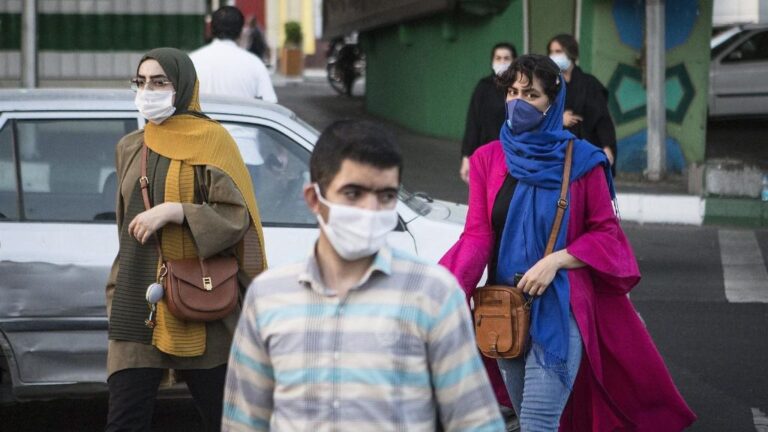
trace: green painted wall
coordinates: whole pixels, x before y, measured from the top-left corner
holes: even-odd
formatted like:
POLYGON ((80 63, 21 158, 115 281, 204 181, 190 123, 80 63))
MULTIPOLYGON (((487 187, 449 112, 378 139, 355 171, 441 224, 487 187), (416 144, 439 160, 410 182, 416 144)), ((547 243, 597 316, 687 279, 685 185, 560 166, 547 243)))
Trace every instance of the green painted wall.
POLYGON ((546 50, 549 40, 558 34, 565 33, 573 34, 574 30, 576 7, 575 0, 535 0, 529 2, 530 53, 547 54, 546 50))
MULTIPOLYGON (((203 45, 204 20, 202 15, 134 15, 112 14, 38 14, 38 41, 40 50, 56 50, 63 51, 76 50, 99 51, 143 51, 159 46, 170 46, 186 50, 195 49, 203 45)), ((0 50, 19 50, 21 45, 21 14, 3 13, 0 16, 0 50)))
POLYGON ((436 136, 459 139, 463 136, 466 113, 472 91, 478 80, 490 73, 490 49, 496 43, 503 40, 511 41, 522 53, 522 1, 513 0, 503 12, 489 17, 477 17, 458 12, 454 14, 427 18, 363 34, 362 40, 367 54, 366 105, 368 111, 422 133, 436 136))
MULTIPOLYGON (((463 136, 466 112, 472 90, 479 79, 490 72, 489 48, 499 40, 510 40, 523 52, 523 13, 522 0, 512 0, 505 11, 491 17, 479 18, 460 12, 418 20, 366 33, 362 37, 368 60, 366 106, 368 111, 422 133, 459 140, 463 136)), ((667 127, 668 135, 679 144, 686 164, 704 161, 712 0, 698 0, 698 14, 693 28, 685 43, 667 51, 667 68, 683 65, 693 91, 693 97, 686 109, 678 112, 680 118, 669 118, 667 127)), ((638 6, 634 0, 581 0, 580 65, 586 72, 594 74, 607 88, 620 65, 640 71, 638 60, 641 51, 622 43, 614 18, 614 7, 620 8, 638 6)), ((547 41, 557 33, 574 31, 575 22, 575 0, 532 0, 529 14, 531 21, 531 52, 544 53, 547 41)), ((616 123, 620 155, 622 140, 631 137, 637 142, 637 135, 646 129, 645 106, 645 90, 640 80, 621 87, 624 97, 621 102, 625 108, 634 106, 643 113, 628 119, 620 117, 621 112, 611 111, 616 123)), ((683 98, 678 82, 667 84, 668 108, 674 109, 674 103, 683 98)))

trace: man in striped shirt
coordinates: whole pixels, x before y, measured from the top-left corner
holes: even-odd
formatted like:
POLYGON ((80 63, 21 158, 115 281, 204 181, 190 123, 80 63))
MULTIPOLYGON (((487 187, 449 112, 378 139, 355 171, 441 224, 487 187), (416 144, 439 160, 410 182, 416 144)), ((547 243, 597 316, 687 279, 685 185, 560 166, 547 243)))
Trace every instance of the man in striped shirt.
POLYGON ((339 121, 328 127, 320 137, 310 160, 311 183, 303 193, 310 209, 317 215, 321 230, 315 249, 305 262, 263 273, 251 284, 232 347, 225 392, 223 431, 418 431, 504 431, 496 401, 474 344, 472 327, 463 292, 451 274, 437 265, 428 264, 386 246, 386 234, 398 225, 395 209, 403 161, 390 133, 373 123, 357 121, 339 121))

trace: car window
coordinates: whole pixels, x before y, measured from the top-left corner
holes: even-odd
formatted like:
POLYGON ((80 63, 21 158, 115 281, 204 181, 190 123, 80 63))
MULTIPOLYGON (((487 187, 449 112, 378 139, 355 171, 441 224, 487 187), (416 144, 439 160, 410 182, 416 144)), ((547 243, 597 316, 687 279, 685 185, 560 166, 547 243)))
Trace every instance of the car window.
POLYGON ((744 62, 763 61, 768 60, 768 31, 755 34, 740 44, 737 48, 728 53, 723 60, 723 63, 733 63, 744 62))
POLYGON ((262 222, 266 226, 315 226, 317 222, 316 218, 308 209, 303 198, 303 187, 309 180, 309 151, 287 136, 269 127, 242 123, 222 122, 237 143, 252 179, 262 222))
MULTIPOLYGON (((729 48, 736 40, 742 38, 742 32, 738 32, 734 33, 730 33, 723 35, 724 37, 711 47, 711 59, 715 59, 717 57, 723 52, 729 48)), ((714 37, 713 40, 714 43, 714 37)))
POLYGON ((136 128, 136 119, 62 119, 58 120, 19 120, 16 124, 16 138, 20 163, 23 198, 23 216, 24 220, 74 222, 115 221, 116 178, 114 162, 115 147, 120 138, 136 128))
POLYGON ((17 189, 16 170, 13 158, 12 123, 8 121, 0 131, 0 220, 16 220, 18 217, 17 198, 17 189))

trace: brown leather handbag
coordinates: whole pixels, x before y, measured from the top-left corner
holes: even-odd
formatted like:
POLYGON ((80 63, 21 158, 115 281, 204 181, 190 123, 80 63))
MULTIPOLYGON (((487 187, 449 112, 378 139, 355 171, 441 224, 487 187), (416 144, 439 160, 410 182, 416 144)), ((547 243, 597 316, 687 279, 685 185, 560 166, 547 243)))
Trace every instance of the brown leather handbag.
MULTIPOLYGON (((507 359, 520 357, 524 352, 529 335, 530 317, 530 308, 534 297, 527 297, 517 286, 495 285, 490 285, 477 289, 473 295, 474 309, 474 321, 476 336, 476 344, 483 355, 492 358, 503 358, 507 359)), ((571 169, 573 146, 573 141, 568 142, 561 187, 554 224, 551 231, 545 251, 545 256, 553 252, 565 211, 568 205, 567 198, 571 169)))
MULTIPOLYGON (((236 257, 214 257, 206 259, 197 258, 166 260, 163 256, 159 240, 156 236, 159 256, 162 262, 160 273, 160 283, 164 286, 166 304, 170 313, 179 319, 187 321, 214 321, 224 318, 234 310, 238 301, 238 263, 236 257)), ((145 208, 149 210, 152 206, 148 194, 149 181, 147 175, 147 147, 145 143, 142 150, 140 185, 145 208)), ((202 177, 198 175, 198 180, 201 197, 204 203, 208 200, 202 177)))

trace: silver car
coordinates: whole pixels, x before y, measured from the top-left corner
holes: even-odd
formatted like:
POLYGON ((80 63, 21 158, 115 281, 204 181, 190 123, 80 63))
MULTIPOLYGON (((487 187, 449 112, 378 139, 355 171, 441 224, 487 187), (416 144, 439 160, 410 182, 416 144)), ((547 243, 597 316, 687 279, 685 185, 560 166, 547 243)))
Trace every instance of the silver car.
MULTIPOLYGON (((118 249, 114 210, 115 186, 114 152, 117 141, 124 135, 143 126, 144 121, 135 110, 130 90, 0 90, 0 348, 0 402, 91 394, 106 391, 107 325, 104 288, 110 266, 118 249)), ((249 99, 202 99, 203 110, 230 130, 249 169, 262 171, 270 181, 254 185, 262 217, 269 265, 278 266, 306 258, 317 236, 317 221, 304 204, 301 191, 308 178, 308 159, 319 133, 283 107, 249 99)), ((388 239, 392 245, 434 262, 458 239, 467 207, 434 201, 402 190, 397 208, 401 223, 388 239)))
POLYGON ((768 115, 768 24, 751 24, 731 28, 714 37, 711 43, 711 54, 708 107, 710 117, 743 116, 757 115, 761 116, 768 115))

